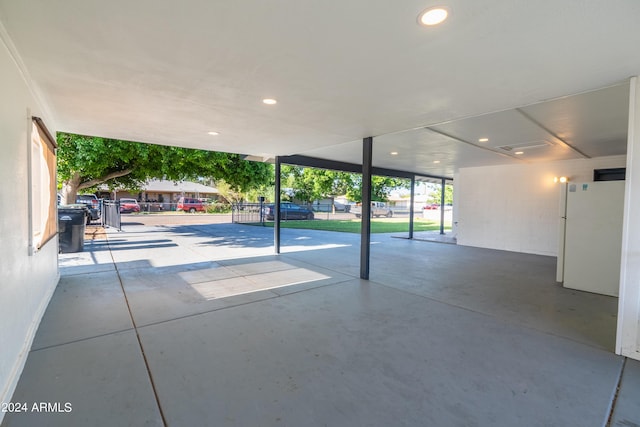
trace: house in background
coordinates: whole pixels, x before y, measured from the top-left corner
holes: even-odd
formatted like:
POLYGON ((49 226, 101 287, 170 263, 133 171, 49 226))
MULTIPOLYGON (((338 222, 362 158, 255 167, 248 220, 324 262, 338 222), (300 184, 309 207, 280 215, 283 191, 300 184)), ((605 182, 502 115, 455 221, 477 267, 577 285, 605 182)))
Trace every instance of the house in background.
POLYGON ((154 179, 149 181, 140 192, 116 191, 115 192, 101 191, 99 193, 102 197, 112 199, 133 198, 141 202, 153 202, 162 204, 162 210, 170 210, 178 201, 180 197, 187 197, 201 199, 206 199, 209 201, 216 201, 219 197, 219 191, 214 187, 207 186, 198 182, 182 181, 158 180, 154 179))
POLYGON ((219 191, 214 187, 207 186, 201 183, 186 181, 180 181, 176 182, 167 180, 150 180, 141 193, 141 202, 154 201, 168 203, 176 203, 180 197, 188 197, 200 199, 217 200, 219 196, 219 191))
MULTIPOLYGON (((403 195, 395 193, 389 196, 388 200, 389 206, 390 206, 396 209, 409 211, 411 203, 411 199, 407 195, 403 195)), ((429 202, 431 196, 428 194, 415 194, 414 199, 414 211, 419 213, 429 202)))

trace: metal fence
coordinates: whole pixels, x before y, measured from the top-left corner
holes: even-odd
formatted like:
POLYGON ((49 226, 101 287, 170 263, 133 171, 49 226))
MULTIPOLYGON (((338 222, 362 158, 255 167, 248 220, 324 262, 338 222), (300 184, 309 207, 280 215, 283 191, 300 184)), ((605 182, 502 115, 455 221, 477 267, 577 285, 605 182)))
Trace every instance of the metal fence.
MULTIPOLYGON (((308 212, 312 212, 313 219, 321 220, 338 219, 352 219, 356 217, 348 211, 349 206, 342 205, 338 208, 332 204, 320 204, 316 203, 306 205, 302 204, 298 205, 302 212, 295 210, 281 209, 281 220, 296 220, 309 218, 308 212)), ((273 203, 243 203, 232 205, 232 223, 261 223, 273 221, 273 213, 269 213, 269 209, 273 207, 273 203)))
POLYGON ((120 203, 117 201, 103 200, 101 206, 101 219, 102 225, 115 228, 121 231, 121 222, 120 203))
POLYGON ((139 212, 144 213, 155 213, 178 212, 203 213, 229 213, 231 210, 231 204, 215 202, 213 203, 206 202, 188 203, 181 205, 177 203, 173 203, 149 201, 139 201, 138 203, 140 208, 139 212))
POLYGON ((266 220, 265 216, 265 212, 264 208, 266 205, 262 203, 244 203, 240 204, 234 204, 232 207, 232 223, 262 223, 266 220))
MULTIPOLYGON (((273 203, 246 203, 242 204, 234 204, 232 208, 232 223, 262 223, 273 221, 273 217, 268 214, 269 208, 273 207, 273 203)), ((314 203, 312 204, 298 204, 300 208, 307 209, 313 213, 313 220, 349 220, 357 218, 355 214, 350 211, 350 205, 344 205, 320 204, 314 203)), ((430 210, 414 209, 414 217, 429 219, 436 221, 440 220, 440 209, 430 210)), ((408 218, 410 214, 409 208, 405 206, 396 207, 390 206, 393 218, 408 218)), ((303 219, 298 215, 292 215, 285 209, 281 209, 281 220, 290 220, 303 219)), ((451 221, 451 207, 445 207, 445 221, 451 221)))

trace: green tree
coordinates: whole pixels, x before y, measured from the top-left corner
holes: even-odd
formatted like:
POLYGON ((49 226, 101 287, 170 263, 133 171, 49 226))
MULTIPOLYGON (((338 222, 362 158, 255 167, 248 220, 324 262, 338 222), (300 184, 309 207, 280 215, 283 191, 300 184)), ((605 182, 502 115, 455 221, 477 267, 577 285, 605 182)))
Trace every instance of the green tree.
MULTIPOLYGON (((394 189, 410 187, 410 181, 406 179, 380 176, 372 176, 371 181, 371 196, 373 201, 387 201, 390 193, 394 189)), ((362 176, 360 175, 353 174, 350 188, 346 194, 351 201, 362 202, 362 176)))
POLYGON ((273 181, 273 166, 268 164, 245 161, 240 155, 202 150, 157 145, 64 133, 57 133, 58 180, 62 190, 61 195, 65 202, 74 201, 79 190, 91 189, 105 182, 109 187, 140 188, 148 180, 154 178, 176 180, 210 177, 215 180, 222 179, 234 190, 244 191, 273 181))
POLYGON ((254 203, 258 202, 260 197, 264 197, 264 200, 268 202, 273 201, 275 192, 274 183, 267 185, 262 185, 258 187, 251 189, 244 194, 245 198, 244 198, 247 202, 254 203))
MULTIPOLYGON (((313 168, 305 168, 297 166, 283 165, 282 170, 282 178, 283 186, 291 189, 293 198, 308 202, 330 196, 343 195, 353 201, 361 202, 362 178, 361 174, 352 173, 313 168)), ((377 176, 372 176, 372 200, 387 201, 390 191, 396 188, 408 188, 410 184, 409 180, 377 176)))
MULTIPOLYGON (((430 194, 428 200, 429 203, 438 204, 438 206, 441 202, 442 186, 433 184, 433 190, 430 194)), ((449 205, 453 204, 453 185, 447 184, 445 187, 445 204, 449 205)))
POLYGON ((220 196, 225 199, 228 203, 232 204, 236 204, 244 199, 243 193, 238 191, 234 189, 227 183, 223 180, 219 180, 214 184, 218 191, 220 196))
POLYGON ((336 172, 323 169, 311 168, 307 168, 289 165, 283 165, 281 178, 283 187, 290 189, 292 197, 301 201, 310 202, 335 194, 334 187, 335 176, 336 172))

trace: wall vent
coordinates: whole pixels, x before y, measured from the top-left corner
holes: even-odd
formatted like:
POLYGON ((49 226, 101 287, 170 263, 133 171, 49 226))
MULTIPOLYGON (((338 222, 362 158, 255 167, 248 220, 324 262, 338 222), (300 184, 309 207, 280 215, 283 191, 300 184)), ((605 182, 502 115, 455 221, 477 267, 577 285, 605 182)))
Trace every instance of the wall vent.
POLYGON ((621 180, 625 180, 626 174, 626 168, 610 168, 606 169, 594 169, 594 176, 593 181, 608 181, 621 180))

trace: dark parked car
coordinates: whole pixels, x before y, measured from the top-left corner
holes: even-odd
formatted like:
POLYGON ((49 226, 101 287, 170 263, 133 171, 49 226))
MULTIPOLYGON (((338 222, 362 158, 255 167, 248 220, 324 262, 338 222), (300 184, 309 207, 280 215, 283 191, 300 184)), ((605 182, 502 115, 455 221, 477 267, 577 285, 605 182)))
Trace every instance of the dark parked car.
POLYGON ((100 202, 95 195, 89 194, 85 195, 77 195, 76 200, 76 204, 82 204, 86 205, 89 210, 89 217, 87 220, 87 225, 92 221, 100 220, 101 212, 100 202))
POLYGON ((193 213, 197 211, 204 212, 206 209, 205 204, 201 200, 193 198, 181 197, 179 198, 177 206, 177 210, 181 210, 187 212, 193 213))
MULTIPOLYGON (((314 219, 314 213, 309 209, 292 203, 286 202, 282 202, 280 205, 280 214, 282 220, 292 220, 297 219, 306 220, 310 220, 314 219)), ((267 220, 274 220, 274 205, 272 204, 264 207, 265 216, 267 220)))

